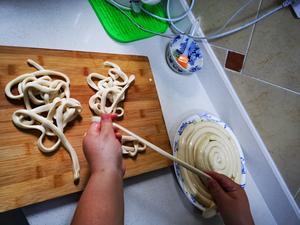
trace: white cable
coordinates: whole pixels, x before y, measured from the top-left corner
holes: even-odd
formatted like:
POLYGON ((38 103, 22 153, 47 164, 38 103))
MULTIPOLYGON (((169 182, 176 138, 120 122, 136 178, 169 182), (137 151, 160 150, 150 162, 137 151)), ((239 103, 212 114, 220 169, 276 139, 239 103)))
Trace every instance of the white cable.
POLYGON ((110 3, 116 7, 120 9, 120 8, 124 10, 133 10, 131 8, 123 5, 119 3, 114 0, 105 0, 110 3))
MULTIPOLYGON (((196 41, 205 40, 203 39, 211 40, 216 39, 235 33, 248 27, 256 23, 273 14, 282 9, 291 5, 293 1, 291 0, 285 0, 281 5, 277 7, 263 15, 241 26, 228 31, 220 34, 216 34, 205 36, 196 36, 188 34, 186 35, 192 38, 196 41)), ((135 21, 128 15, 123 10, 123 9, 116 5, 113 5, 117 8, 126 16, 127 16, 131 23, 133 23, 135 26, 144 31, 150 33, 171 39, 175 37, 177 35, 169 35, 156 32, 143 27, 135 21)), ((184 33, 175 26, 175 30, 177 28, 177 32, 182 33, 184 33)), ((112 1, 114 0, 110 0, 108 1, 112 1)))
MULTIPOLYGON (((163 18, 156 15, 150 12, 143 8, 142 9, 145 13, 155 18, 166 21, 170 22, 171 26, 178 32, 182 34, 186 33, 182 31, 173 23, 180 20, 181 20, 185 17, 186 17, 188 13, 192 10, 195 1, 193 0, 192 1, 190 6, 188 10, 182 15, 176 18, 170 18, 170 0, 167 0, 167 14, 168 18, 163 18)), ((215 32, 214 33, 214 34, 218 33, 226 28, 227 25, 242 11, 249 5, 252 0, 249 0, 240 8, 226 21, 222 27, 215 32)), ((115 6, 120 9, 120 8, 124 10, 131 10, 131 8, 123 5, 119 3, 114 0, 106 0, 111 3, 115 6)), ((139 26, 137 26, 141 29, 143 27, 139 26)), ((149 30, 144 30, 147 32, 149 32, 149 30)))
MULTIPOLYGON (((189 7, 182 15, 175 18, 170 18, 168 15, 168 18, 161 17, 152 13, 148 11, 144 8, 143 7, 142 5, 141 9, 142 11, 151 16, 157 19, 164 21, 170 22, 174 22, 179 21, 185 18, 191 11, 194 5, 195 1, 196 0, 192 0, 192 1, 189 7)), ((167 0, 167 5, 169 5, 170 0, 167 0)))
MULTIPOLYGON (((161 17, 152 13, 144 8, 145 7, 141 6, 141 10, 145 13, 157 19, 164 21, 171 22, 171 21, 174 22, 179 21, 186 17, 189 14, 193 7, 195 2, 195 0, 192 0, 192 1, 189 8, 181 15, 177 17, 173 18, 167 18, 161 17)), ((119 3, 114 0, 106 0, 110 3, 120 9, 127 10, 132 10, 131 8, 123 5, 119 3)), ((171 0, 167 0, 168 3, 171 0)))
POLYGON ((253 0, 249 0, 247 1, 246 1, 244 5, 237 10, 236 11, 224 24, 223 26, 213 33, 215 34, 219 33, 225 29, 230 22, 244 10, 253 0))
POLYGON ((282 5, 279 6, 268 12, 262 16, 247 23, 238 27, 223 33, 215 35, 203 36, 205 37, 197 36, 193 36, 187 35, 189 36, 193 38, 194 38, 195 41, 200 40, 206 39, 208 40, 217 39, 235 33, 244 29, 262 20, 280 10, 284 8, 286 8, 282 5))
MULTIPOLYGON (((257 18, 249 22, 238 27, 223 33, 217 34, 219 31, 223 30, 234 17, 238 15, 241 11, 247 7, 252 0, 250 0, 234 13, 225 23, 221 28, 212 34, 211 34, 207 36, 200 37, 202 36, 196 36, 188 34, 187 34, 181 30, 172 22, 170 22, 171 26, 178 32, 181 34, 184 34, 192 38, 196 41, 202 40, 204 39, 211 40, 220 38, 235 33, 248 27, 258 22, 267 17, 284 8, 290 5, 292 3, 289 0, 284 2, 279 6, 268 12, 260 17, 257 18)), ((169 16, 170 12, 168 4, 167 7, 167 16, 169 16)))
POLYGON ((157 35, 167 38, 173 39, 174 38, 177 36, 176 34, 172 35, 165 34, 153 31, 148 29, 144 27, 139 24, 128 15, 123 9, 119 8, 116 6, 122 14, 123 14, 128 18, 130 22, 138 28, 146 32, 157 35))

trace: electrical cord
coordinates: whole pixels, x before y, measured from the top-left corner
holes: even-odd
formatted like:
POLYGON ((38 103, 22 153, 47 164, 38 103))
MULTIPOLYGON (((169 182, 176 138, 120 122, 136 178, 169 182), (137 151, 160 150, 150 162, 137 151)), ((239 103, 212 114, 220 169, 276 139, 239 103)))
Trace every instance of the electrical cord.
MULTIPOLYGON (((250 0, 234 13, 224 25, 218 30, 212 34, 211 34, 207 36, 196 36, 188 34, 187 34, 181 30, 172 22, 170 22, 171 26, 180 34, 184 34, 192 38, 196 41, 205 40, 203 39, 209 40, 218 39, 240 31, 260 21, 273 14, 286 7, 287 7, 293 3, 293 0, 287 0, 283 2, 280 6, 276 7, 265 14, 257 18, 238 27, 223 33, 218 34, 219 31, 225 29, 226 27, 232 19, 236 16, 244 9, 249 5, 252 0, 250 0)), ((167 4, 167 16, 169 16, 170 10, 169 6, 167 4)), ((169 4, 169 3, 170 2, 166 3, 169 4)))
POLYGON ((110 3, 119 9, 128 10, 132 10, 131 7, 128 7, 123 5, 119 3, 114 0, 105 0, 110 3))
MULTIPOLYGON (((142 7, 141 10, 147 14, 157 19, 166 21, 170 22, 171 25, 177 32, 181 34, 185 34, 186 33, 182 31, 173 23, 180 20, 181 20, 186 17, 193 7, 196 0, 192 0, 188 10, 185 13, 178 17, 174 18, 170 18, 170 0, 167 0, 167 14, 168 18, 166 18, 160 17, 148 11, 142 7)), ((213 33, 215 34, 224 30, 229 23, 242 11, 249 5, 252 0, 249 0, 239 9, 226 21, 222 27, 215 32, 213 33)), ((106 0, 111 3, 116 7, 120 9, 127 10, 131 10, 131 8, 123 5, 119 3, 114 0, 106 0)), ((151 30, 144 28, 138 24, 133 20, 130 17, 130 21, 141 30, 152 33, 151 30)), ((161 33, 156 32, 153 34, 160 35, 161 33)))
POLYGON ((161 36, 163 37, 172 39, 176 37, 177 35, 178 34, 172 35, 170 35, 157 32, 150 30, 144 27, 139 24, 128 15, 123 9, 119 8, 118 8, 122 14, 123 14, 128 18, 130 22, 138 28, 146 32, 161 36))
MULTIPOLYGON (((241 7, 235 11, 235 13, 228 19, 227 20, 223 25, 223 26, 211 34, 212 35, 218 34, 219 33, 223 31, 233 19, 243 11, 253 0, 247 0, 246 3, 241 6, 243 7, 241 7)), ((170 22, 171 27, 179 33, 185 35, 186 35, 186 32, 183 31, 178 28, 174 23, 175 22, 170 22)), ((169 0, 167 3, 167 15, 169 18, 170 12, 169 0)))
MULTIPOLYGON (((185 18, 191 11, 194 5, 195 1, 196 0, 192 0, 192 1, 189 7, 182 15, 175 18, 170 18, 168 15, 168 18, 161 17, 152 13, 148 11, 142 6, 141 5, 141 10, 147 14, 157 19, 168 22, 176 22, 181 20, 185 18)), ((170 0, 167 0, 167 5, 169 4, 170 0)))
POLYGON ((271 10, 265 14, 249 22, 242 25, 241 26, 228 31, 220 34, 206 36, 200 37, 202 36, 192 36, 188 34, 186 35, 192 38, 194 38, 195 41, 203 40, 204 39, 209 40, 218 39, 224 37, 242 30, 260 21, 273 14, 286 7, 288 7, 281 4, 283 5, 281 5, 277 7, 272 10, 271 10))
POLYGON ((213 33, 215 34, 220 32, 224 30, 232 20, 242 12, 245 8, 249 6, 249 4, 254 0, 249 0, 237 10, 235 12, 224 24, 223 26, 213 33))
MULTIPOLYGON (((288 7, 290 5, 295 1, 293 0, 285 0, 281 5, 276 7, 263 15, 257 18, 238 27, 222 33, 220 34, 215 34, 216 32, 213 34, 206 36, 196 36, 188 34, 182 31, 171 21, 170 22, 173 28, 180 34, 184 34, 192 38, 196 41, 217 39, 235 33, 244 29, 256 23, 277 12, 284 8, 288 7)), ((121 11, 135 26, 144 31, 147 32, 164 37, 169 38, 173 38, 178 35, 172 35, 164 34, 147 29, 142 26, 135 21, 121 8, 122 6, 121 4, 117 3, 113 0, 106 0, 112 3, 116 3, 117 4, 112 4, 121 11)), ((223 30, 235 16, 239 14, 239 13, 251 2, 247 3, 239 9, 233 15, 219 30, 223 30)), ((169 16, 169 1, 171 0, 167 0, 167 16, 169 16)), ((191 8, 190 6, 189 9, 191 8)), ((175 18, 170 18, 173 19, 175 18)))
MULTIPOLYGON (((152 13, 151 12, 147 10, 146 10, 142 5, 140 9, 145 13, 157 19, 168 22, 176 22, 181 20, 187 16, 191 11, 194 5, 195 1, 196 0, 192 0, 192 1, 188 9, 181 15, 174 18, 167 18, 161 17, 152 13)), ((131 10, 131 8, 119 3, 114 0, 106 0, 110 3, 120 9, 127 10, 131 10)))

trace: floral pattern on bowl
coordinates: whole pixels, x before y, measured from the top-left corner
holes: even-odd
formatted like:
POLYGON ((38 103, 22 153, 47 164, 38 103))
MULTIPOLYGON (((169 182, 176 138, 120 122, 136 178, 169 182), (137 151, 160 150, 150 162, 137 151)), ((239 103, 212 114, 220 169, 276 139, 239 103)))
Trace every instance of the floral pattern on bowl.
POLYGON ((176 72, 183 74, 188 74, 201 70, 203 66, 203 57, 202 52, 197 42, 193 41, 191 43, 188 52, 188 60, 189 58, 187 69, 183 68, 180 64, 179 65, 176 59, 183 53, 186 47, 189 38, 187 36, 179 35, 174 38, 174 39, 170 41, 169 45, 167 46, 166 55, 166 59, 170 67, 176 72))

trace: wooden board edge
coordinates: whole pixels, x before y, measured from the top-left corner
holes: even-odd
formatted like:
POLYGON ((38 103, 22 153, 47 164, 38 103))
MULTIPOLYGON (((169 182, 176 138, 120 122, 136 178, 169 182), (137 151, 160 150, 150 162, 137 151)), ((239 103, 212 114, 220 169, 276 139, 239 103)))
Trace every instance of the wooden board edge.
MULTIPOLYGON (((76 50, 55 49, 46 48, 32 47, 6 46, 0 45, 0 54, 4 54, 6 53, 11 54, 12 52, 11 53, 12 49, 14 52, 12 53, 17 54, 23 54, 27 52, 28 50, 28 54, 32 54, 34 53, 30 52, 32 50, 37 51, 41 50, 42 51, 46 51, 51 54, 47 55, 54 56, 58 56, 58 54, 65 57, 72 57, 77 56, 89 58, 94 58, 94 54, 96 56, 100 53, 103 57, 103 54, 113 57, 117 56, 119 60, 120 59, 127 59, 125 58, 130 57, 134 60, 139 61, 147 61, 150 66, 149 60, 147 56, 139 55, 133 55, 110 53, 100 52, 96 52, 76 50)), ((152 71, 151 72, 153 75, 152 71)))

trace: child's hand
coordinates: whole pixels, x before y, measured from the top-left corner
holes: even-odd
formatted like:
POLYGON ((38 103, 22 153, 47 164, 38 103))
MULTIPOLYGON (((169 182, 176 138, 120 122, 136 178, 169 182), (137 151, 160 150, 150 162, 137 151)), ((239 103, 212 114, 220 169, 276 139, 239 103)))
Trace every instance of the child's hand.
POLYGON ((213 172, 207 172, 214 180, 209 180, 207 185, 209 190, 211 194, 226 225, 252 225, 254 224, 250 209, 250 208, 247 196, 244 190, 237 184, 229 178, 223 175, 213 172))
POLYGON ((101 117, 101 123, 95 123, 97 122, 92 123, 85 136, 83 140, 83 148, 85 156, 89 164, 90 168, 91 175, 106 172, 118 172, 123 177, 125 171, 122 158, 121 145, 118 139, 120 135, 115 133, 112 124, 112 120, 116 116, 109 114, 103 114, 101 117))

